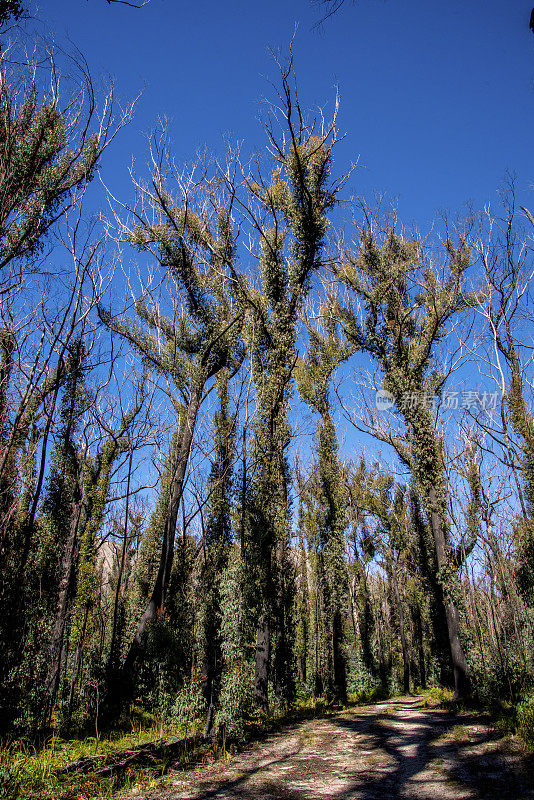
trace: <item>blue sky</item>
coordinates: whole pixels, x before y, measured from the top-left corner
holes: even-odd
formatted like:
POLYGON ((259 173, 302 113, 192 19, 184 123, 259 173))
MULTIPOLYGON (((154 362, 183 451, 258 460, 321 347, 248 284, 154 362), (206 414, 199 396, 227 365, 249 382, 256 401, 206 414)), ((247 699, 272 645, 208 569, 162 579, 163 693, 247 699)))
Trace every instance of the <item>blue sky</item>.
POLYGON ((133 123, 117 140, 105 163, 107 179, 126 201, 131 196, 127 169, 133 156, 139 168, 146 164, 146 138, 159 116, 169 117, 177 161, 192 161, 198 146, 222 151, 224 135, 242 141, 245 153, 260 149, 264 140, 258 120, 262 97, 272 96, 269 80, 277 77, 269 49, 286 53, 296 26, 295 63, 303 104, 310 107, 332 103, 336 82, 341 92, 340 130, 347 136, 338 149, 339 170, 358 157, 361 168, 355 172, 346 193, 371 194, 382 191, 398 202, 401 219, 427 227, 437 210, 458 211, 469 200, 477 206, 496 199, 496 190, 506 171, 515 172, 521 201, 534 207, 534 145, 534 36, 528 29, 531 4, 519 0, 356 0, 347 0, 342 9, 317 29, 322 9, 308 0, 272 0, 260 4, 246 0, 179 2, 153 0, 140 10, 99 0, 50 0, 37 6, 37 15, 63 47, 69 38, 85 54, 94 76, 114 79, 118 96, 126 101, 145 88, 133 123))
MULTIPOLYGON (((261 149, 266 142, 258 118, 263 108, 262 99, 274 97, 270 82, 278 76, 271 50, 285 55, 297 26, 293 49, 302 105, 332 107, 337 83, 341 94, 340 131, 347 135, 337 148, 337 169, 342 173, 352 161, 360 161, 345 190, 345 195, 384 193, 397 204, 401 221, 427 231, 438 211, 461 212, 468 201, 476 208, 497 200, 497 190, 507 171, 515 174, 519 202, 534 209, 534 36, 528 27, 531 5, 521 0, 365 0, 347 1, 339 12, 318 27, 322 7, 305 0, 273 0, 261 3, 244 0, 181 2, 154 0, 140 10, 99 0, 43 0, 36 12, 42 33, 52 32, 58 44, 68 49, 74 45, 84 53, 94 78, 115 82, 116 96, 126 103, 144 89, 133 120, 105 154, 102 175, 115 196, 127 204, 134 199, 128 169, 134 159, 136 173, 143 175, 147 159, 147 138, 160 116, 168 117, 176 162, 192 162, 199 147, 222 152, 226 137, 241 141, 244 157, 261 149)), ((358 457, 362 446, 376 453, 376 443, 342 423, 338 432, 350 457, 358 457)))

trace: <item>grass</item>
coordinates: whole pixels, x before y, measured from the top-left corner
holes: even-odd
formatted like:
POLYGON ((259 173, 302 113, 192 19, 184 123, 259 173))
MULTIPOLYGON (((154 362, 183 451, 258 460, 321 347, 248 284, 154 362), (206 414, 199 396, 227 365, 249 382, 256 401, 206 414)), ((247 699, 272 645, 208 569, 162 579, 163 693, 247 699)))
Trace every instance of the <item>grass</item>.
POLYGON ((368 690, 359 690, 349 695, 347 706, 378 703, 385 700, 389 699, 391 695, 383 686, 377 686, 368 690))
MULTIPOLYGON (((176 739, 188 734, 175 726, 164 727, 160 724, 135 725, 139 718, 134 714, 132 720, 132 730, 126 733, 122 730, 111 730, 97 737, 93 736, 65 739, 53 734, 42 747, 25 742, 0 743, 0 798, 32 800, 85 800, 111 797, 119 787, 117 778, 77 773, 58 776, 55 771, 84 756, 107 755, 112 760, 113 754, 136 745, 151 742, 163 737, 176 739)), ((163 761, 155 762, 150 766, 130 767, 120 778, 120 788, 129 788, 139 783, 147 786, 164 773, 168 765, 163 761)))
MULTIPOLYGON (((131 766, 118 778, 83 774, 79 772, 60 776, 55 771, 85 756, 107 755, 111 761, 114 754, 131 747, 165 738, 171 740, 190 735, 196 731, 177 725, 163 725, 150 716, 140 714, 138 709, 132 708, 129 721, 131 730, 117 729, 102 732, 99 736, 74 737, 66 739, 54 734, 41 746, 25 741, 0 742, 0 800, 99 800, 112 797, 120 789, 128 789, 137 786, 148 788, 164 775, 170 765, 164 759, 154 760, 150 766, 131 766)), ((300 700, 291 708, 266 715, 257 713, 251 714, 246 723, 246 742, 270 735, 289 723, 321 715, 326 712, 326 704, 322 699, 300 700)), ((210 753, 220 759, 239 749, 239 744, 222 740, 200 745, 194 752, 188 751, 182 758, 183 765, 201 762, 210 753)), ((174 756, 173 764, 181 760, 174 756)))

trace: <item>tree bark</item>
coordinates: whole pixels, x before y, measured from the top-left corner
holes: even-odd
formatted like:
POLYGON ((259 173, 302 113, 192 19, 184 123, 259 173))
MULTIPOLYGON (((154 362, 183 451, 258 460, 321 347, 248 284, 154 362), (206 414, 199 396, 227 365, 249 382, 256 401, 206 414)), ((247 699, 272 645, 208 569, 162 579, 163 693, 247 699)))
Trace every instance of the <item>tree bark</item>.
POLYGON ((429 493, 429 497, 431 509, 431 524, 436 552, 437 563, 444 595, 443 599, 445 610, 454 677, 455 699, 467 697, 470 687, 467 662, 460 639, 460 625, 458 609, 454 600, 451 596, 450 587, 443 584, 443 574, 453 567, 448 557, 446 537, 438 507, 437 497, 435 487, 431 486, 429 493))
POLYGON ((83 507, 81 492, 78 479, 76 481, 76 487, 72 503, 68 535, 61 565, 61 576, 58 593, 58 602, 55 622, 52 634, 49 651, 50 666, 45 682, 45 700, 47 713, 51 712, 54 706, 59 689, 61 674, 61 667, 69 602, 74 582, 79 525, 83 507))
POLYGON ((171 573, 174 555, 174 546, 177 520, 194 432, 196 421, 202 398, 204 385, 195 386, 192 391, 187 408, 186 417, 181 431, 180 440, 176 445, 172 460, 173 469, 168 508, 163 533, 159 567, 149 602, 138 624, 136 632, 122 670, 123 674, 129 675, 145 645, 148 626, 163 609, 171 573))
POLYGON ((260 617, 258 624, 256 648, 255 679, 254 691, 256 705, 266 713, 268 710, 268 688, 270 657, 270 630, 269 623, 266 613, 260 617))

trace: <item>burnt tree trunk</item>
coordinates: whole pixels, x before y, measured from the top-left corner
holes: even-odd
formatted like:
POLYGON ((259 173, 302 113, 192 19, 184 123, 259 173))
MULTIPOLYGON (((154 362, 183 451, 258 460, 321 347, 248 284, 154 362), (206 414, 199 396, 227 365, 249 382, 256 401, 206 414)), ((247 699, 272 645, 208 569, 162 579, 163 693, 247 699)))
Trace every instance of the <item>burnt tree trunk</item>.
POLYGON ((62 660, 69 606, 74 584, 78 543, 78 535, 83 507, 81 487, 77 478, 72 499, 68 533, 61 565, 61 574, 58 591, 58 600, 56 617, 50 643, 49 654, 49 668, 45 683, 45 701, 47 714, 51 712, 55 704, 60 684, 62 660))
POLYGON ((177 520, 194 432, 197 417, 203 394, 203 385, 198 385, 192 390, 183 424, 172 457, 172 475, 167 513, 163 532, 159 566, 153 589, 147 606, 138 624, 137 629, 122 670, 123 675, 130 675, 135 664, 145 647, 147 630, 149 625, 163 609, 172 568, 177 520))
POLYGON ((254 690, 256 706, 265 712, 268 710, 268 688, 270 657, 270 630, 269 621, 266 614, 261 614, 258 624, 256 648, 255 679, 254 690))
POLYGON ((463 649, 460 637, 460 620, 457 606, 451 594, 451 586, 444 585, 444 576, 453 568, 448 557, 448 548, 444 528, 439 511, 435 487, 431 486, 429 492, 431 525, 435 546, 437 563, 444 595, 443 600, 445 611, 454 677, 455 698, 463 698, 468 694, 470 686, 467 662, 463 649))

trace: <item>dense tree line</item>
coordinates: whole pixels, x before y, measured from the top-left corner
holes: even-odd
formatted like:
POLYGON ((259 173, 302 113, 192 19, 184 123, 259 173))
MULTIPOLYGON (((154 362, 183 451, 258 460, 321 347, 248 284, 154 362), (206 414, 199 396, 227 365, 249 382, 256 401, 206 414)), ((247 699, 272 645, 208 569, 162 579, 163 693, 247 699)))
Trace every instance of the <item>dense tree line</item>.
MULTIPOLYGON (((230 150, 225 162, 207 160, 189 172, 177 170, 164 134, 153 137, 150 177, 136 182, 103 231, 89 220, 83 199, 102 154, 130 113, 115 119, 111 95, 99 104, 86 73, 68 98, 37 83, 31 66, 2 61, 0 90, 0 599, 0 717, 6 729, 81 728, 96 717, 114 718, 134 703, 159 715, 203 718, 213 706, 216 724, 239 736, 247 713, 315 696, 337 704, 359 690, 405 691, 435 685, 451 686, 458 697, 517 697, 533 684, 534 434, 531 395, 531 214, 515 207, 513 186, 506 187, 499 210, 470 215, 461 228, 442 222, 434 241, 406 232, 394 217, 360 204, 344 234, 334 234, 333 214, 348 175, 336 165, 337 125, 305 114, 293 87, 292 63, 280 70, 280 94, 265 122, 266 152, 248 164, 230 150), (138 279, 105 272, 125 252, 136 264, 138 279), (308 444, 297 452, 301 424, 307 425, 308 444)), ((21 16, 16 2, 0 13, 21 16)))

